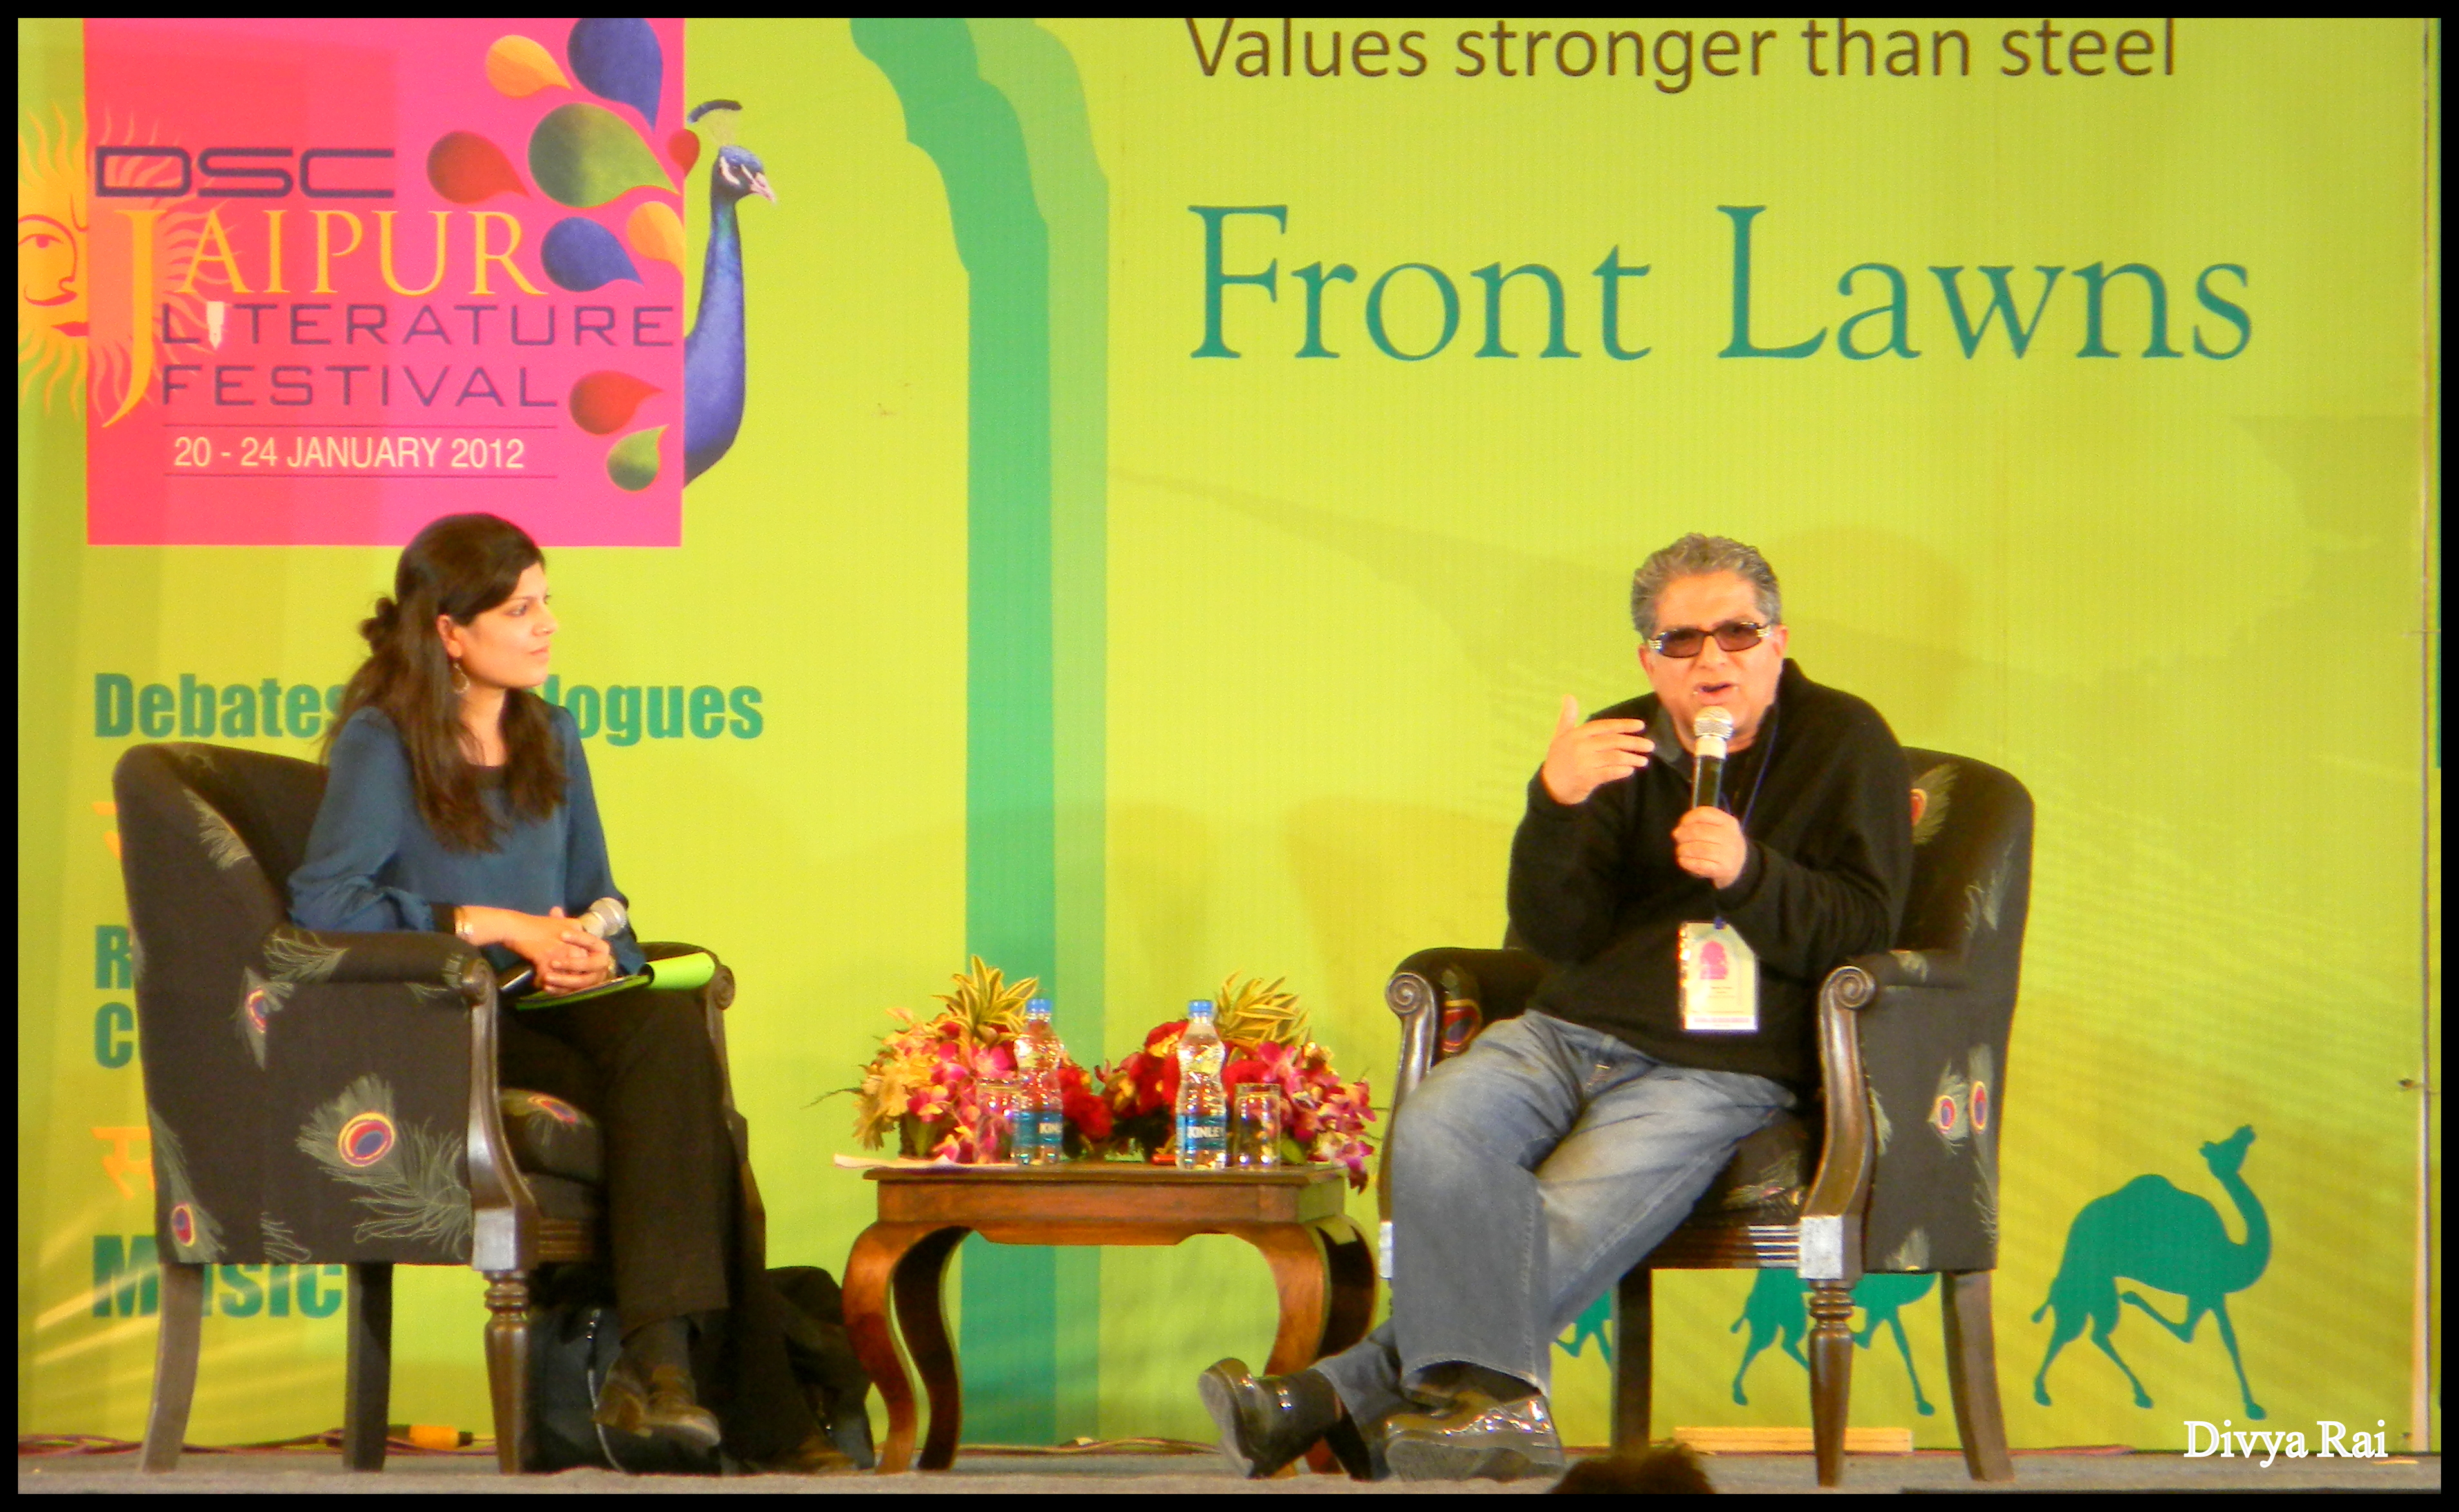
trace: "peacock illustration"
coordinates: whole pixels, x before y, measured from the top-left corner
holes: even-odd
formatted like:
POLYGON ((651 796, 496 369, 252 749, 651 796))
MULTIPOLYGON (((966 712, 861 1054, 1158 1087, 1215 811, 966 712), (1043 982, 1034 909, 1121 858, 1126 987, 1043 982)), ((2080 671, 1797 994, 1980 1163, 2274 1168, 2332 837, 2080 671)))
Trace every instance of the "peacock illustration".
POLYGON ((2240 1211, 2247 1231, 2243 1243, 2231 1243, 2214 1204, 2151 1173, 2084 1206, 2070 1226, 2059 1272, 2033 1322, 2054 1310, 2053 1333, 2034 1383, 2035 1401, 2050 1405, 2046 1374, 2061 1350, 2090 1327, 2091 1342, 2116 1364, 2133 1388, 2135 1406, 2150 1409, 2154 1401, 2110 1340, 2125 1303, 2133 1305, 2179 1339, 2189 1343, 2203 1313, 2212 1313, 2237 1373, 2246 1415, 2256 1420, 2267 1416, 2252 1397, 2225 1297, 2251 1286, 2267 1268, 2273 1239, 2265 1209, 2239 1174, 2255 1132, 2249 1124, 2200 1150, 2210 1169, 2240 1211), (2134 1291, 2118 1292, 2121 1277, 2185 1297, 2183 1321, 2170 1320, 2134 1291))
POLYGON ((291 988, 289 983, 265 978, 253 970, 243 968, 241 999, 234 1016, 235 1028, 260 1070, 266 1064, 266 1037, 272 1016, 281 1010, 291 988))
POLYGON ((458 1131, 439 1134, 397 1119, 393 1090, 379 1077, 366 1074, 319 1107, 302 1127, 294 1144, 336 1180, 355 1188, 354 1201, 370 1215, 355 1227, 354 1240, 361 1244, 393 1241, 427 1245, 447 1255, 466 1249, 473 1223, 470 1196, 462 1177, 462 1140, 458 1131))
POLYGON ((176 1131, 156 1111, 148 1110, 154 1179, 167 1199, 166 1225, 173 1259, 190 1263, 215 1260, 222 1253, 221 1226, 198 1199, 186 1166, 182 1144, 176 1131))
MULTIPOLYGON (((737 204, 750 193, 775 202, 760 158, 731 142, 720 146, 711 166, 709 185, 710 223, 699 304, 684 347, 684 449, 686 484, 707 471, 729 451, 740 430, 746 400, 744 267, 737 204)), ((737 101, 720 99, 703 103, 689 114, 695 125, 713 113, 735 113, 743 109, 737 101)))

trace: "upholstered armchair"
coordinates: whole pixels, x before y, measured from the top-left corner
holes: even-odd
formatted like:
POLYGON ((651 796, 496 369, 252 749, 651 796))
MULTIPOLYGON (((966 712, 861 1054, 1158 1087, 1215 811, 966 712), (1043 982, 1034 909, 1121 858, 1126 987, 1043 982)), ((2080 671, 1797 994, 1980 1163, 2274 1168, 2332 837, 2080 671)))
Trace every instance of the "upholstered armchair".
MULTIPOLYGON (((171 1471, 179 1461, 198 1369, 204 1267, 214 1263, 348 1266, 343 1457, 350 1469, 380 1470, 385 1460, 393 1265, 469 1265, 488 1275, 486 1348, 500 1470, 511 1474, 531 1464, 529 1362, 533 1280, 540 1267, 602 1258, 600 1131, 589 1115, 552 1096, 498 1085, 496 980, 483 955, 446 933, 312 933, 288 924, 284 884, 302 859, 326 782, 322 766, 275 755, 199 744, 133 746, 114 772, 123 870, 136 952, 138 1028, 151 1137, 161 1285, 158 1358, 142 1462, 148 1471, 171 1471)), ((733 976, 722 966, 701 994, 722 1069, 733 976)), ((758 1214, 744 1123, 731 1104, 725 1101, 745 1189, 758 1214)), ((696 948, 650 943, 653 960, 696 948)))
MULTIPOLYGON (((1998 1138, 2029 887, 2032 803, 2024 787, 2004 770, 1943 752, 1907 750, 1917 861, 1898 948, 1839 965, 1820 986, 1817 1020, 1823 1080, 1810 1104, 1746 1140, 1685 1223, 1620 1282, 1613 1436, 1617 1446, 1646 1443, 1650 1434, 1651 1272, 1656 1269, 1795 1268, 1806 1285, 1815 1446, 1820 1484, 1840 1483, 1850 1380, 1852 1290, 1865 1272, 1937 1273, 1942 1277, 1951 1396, 1969 1472, 1976 1480, 2011 1480, 1996 1380, 1989 1284, 1998 1244, 1998 1138)), ((1521 1013, 1549 969, 1536 955, 1509 948, 1424 950, 1400 964, 1386 991, 1402 1031, 1394 1116, 1434 1064, 1463 1050, 1487 1023, 1521 1013)))

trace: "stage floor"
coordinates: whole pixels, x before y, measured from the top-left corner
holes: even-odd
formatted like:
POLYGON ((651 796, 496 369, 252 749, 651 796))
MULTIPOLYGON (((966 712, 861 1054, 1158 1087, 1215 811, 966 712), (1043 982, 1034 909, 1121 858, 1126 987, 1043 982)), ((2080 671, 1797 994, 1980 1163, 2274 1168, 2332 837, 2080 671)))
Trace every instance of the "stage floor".
MULTIPOLYGON (((395 1456, 381 1475, 346 1478, 335 1453, 188 1457, 176 1474, 157 1477, 139 1474, 131 1454, 20 1458, 18 1492, 413 1493, 603 1494, 831 1492, 849 1494, 1129 1493, 1403 1494, 1428 1487, 1394 1481, 1369 1485, 1312 1475, 1263 1482, 1239 1481, 1213 1457, 1132 1454, 1055 1457, 963 1453, 952 1472, 882 1478, 861 1475, 817 1478, 775 1476, 719 1480, 623 1476, 587 1469, 542 1477, 501 1478, 488 1456, 395 1456)), ((2268 1468, 2240 1460, 2186 1460, 2175 1454, 2019 1455, 2014 1490, 2067 1492, 2165 1490, 2227 1491, 2439 1491, 2442 1472, 2438 1455, 2402 1461, 2280 1460, 2268 1468)), ((1856 1457, 1848 1467, 1845 1490, 1863 1493, 1979 1491, 1953 1454, 1923 1453, 1912 1456, 1856 1457)), ((1719 1490, 1737 1493, 1815 1491, 1813 1463, 1804 1456, 1716 1456, 1703 1461, 1719 1490)), ((1547 1481, 1447 1483, 1442 1489, 1507 1494, 1545 1491, 1547 1481)))

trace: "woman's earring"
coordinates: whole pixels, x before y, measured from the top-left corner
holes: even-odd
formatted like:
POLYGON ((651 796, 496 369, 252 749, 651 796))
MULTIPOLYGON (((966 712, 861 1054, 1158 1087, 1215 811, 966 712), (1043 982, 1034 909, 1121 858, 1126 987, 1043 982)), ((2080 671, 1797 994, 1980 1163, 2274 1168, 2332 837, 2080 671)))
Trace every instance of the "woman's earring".
POLYGON ((452 663, 451 681, 452 690, 456 696, 466 694, 470 687, 470 682, 459 662, 455 659, 452 663))

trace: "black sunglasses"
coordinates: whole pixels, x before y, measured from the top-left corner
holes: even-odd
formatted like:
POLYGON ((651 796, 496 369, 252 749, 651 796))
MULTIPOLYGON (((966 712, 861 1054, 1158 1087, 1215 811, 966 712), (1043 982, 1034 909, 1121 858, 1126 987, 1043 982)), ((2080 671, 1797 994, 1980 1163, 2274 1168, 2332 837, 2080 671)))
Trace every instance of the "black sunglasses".
POLYGON ((1738 653, 1758 645, 1771 626, 1755 621, 1735 620, 1714 626, 1713 630, 1686 627, 1665 630, 1649 639, 1648 645, 1658 655, 1675 659, 1692 659, 1700 654, 1708 638, 1713 635, 1721 648, 1730 653, 1738 653))

